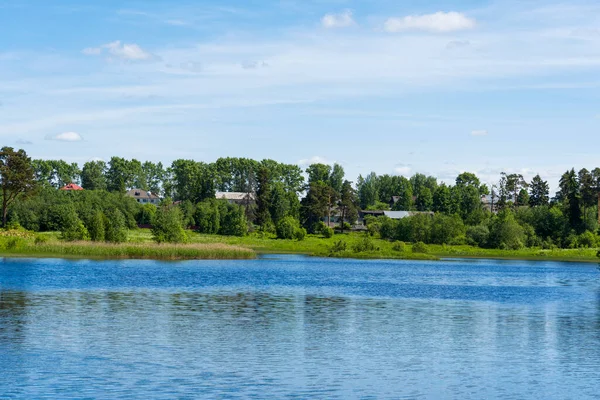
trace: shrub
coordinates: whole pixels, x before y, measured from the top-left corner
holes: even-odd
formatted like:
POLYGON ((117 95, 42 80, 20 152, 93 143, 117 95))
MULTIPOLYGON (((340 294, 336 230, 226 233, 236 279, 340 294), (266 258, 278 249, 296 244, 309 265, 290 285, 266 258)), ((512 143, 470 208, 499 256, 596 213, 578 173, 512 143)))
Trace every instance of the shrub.
POLYGON ((330 252, 333 253, 337 253, 341 252, 346 251, 347 247, 347 243, 346 242, 342 240, 337 240, 339 241, 334 242, 333 246, 330 248, 330 252))
POLYGON ((597 245, 598 240, 597 235, 589 231, 587 231, 579 235, 577 242, 578 240, 579 247, 592 248, 596 247, 597 245))
POLYGON ((406 243, 402 241, 397 241, 393 243, 392 248, 394 251, 401 252, 405 252, 407 247, 406 243))
POLYGON ((106 233, 106 223, 105 225, 106 216, 100 210, 96 210, 93 214, 88 224, 88 230, 92 241, 104 241, 106 233))
POLYGON ((421 242, 416 242, 412 247, 412 252, 415 253, 428 253, 429 250, 427 245, 425 243, 421 242))
POLYGON ((380 250, 375 245, 370 237, 371 236, 365 235, 363 238, 352 246, 352 250, 356 253, 374 251, 380 250))
POLYGON ((50 239, 46 236, 42 235, 36 235, 34 242, 35 245, 41 245, 46 244, 49 240, 50 239))
POLYGON ((23 239, 19 237, 10 237, 6 242, 5 246, 7 250, 17 249, 23 247, 25 243, 24 239, 23 239))
POLYGON ((331 228, 326 226, 321 230, 321 234, 326 238, 330 238, 333 237, 334 233, 334 230, 331 228))
POLYGON ((126 220, 124 214, 118 209, 114 209, 108 212, 104 220, 105 228, 105 235, 104 239, 108 242, 115 243, 122 243, 127 241, 128 230, 126 220))
POLYGON ((295 232, 299 227, 299 222, 294 217, 288 216, 283 218, 278 222, 276 226, 276 230, 277 238, 282 239, 295 239, 295 232))
POLYGON ((306 229, 302 227, 297 227, 294 232, 294 238, 299 241, 305 240, 304 239, 307 233, 306 229))
POLYGON ((183 243, 187 241, 187 237, 183 227, 182 215, 180 210, 176 207, 162 206, 157 212, 153 224, 152 232, 153 240, 159 243, 183 243))
POLYGON ((67 218, 63 222, 61 232, 61 239, 67 241, 85 240, 89 240, 90 238, 89 232, 83 223, 75 213, 73 209, 72 213, 67 214, 67 218))

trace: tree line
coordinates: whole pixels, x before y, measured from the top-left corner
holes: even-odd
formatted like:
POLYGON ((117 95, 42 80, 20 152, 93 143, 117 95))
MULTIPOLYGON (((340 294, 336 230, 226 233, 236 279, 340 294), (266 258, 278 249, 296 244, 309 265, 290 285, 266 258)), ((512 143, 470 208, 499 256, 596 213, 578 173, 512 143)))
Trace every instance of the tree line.
POLYGON ((548 183, 537 175, 528 183, 522 175, 504 173, 491 185, 483 184, 475 174, 466 172, 458 175, 452 185, 440 182, 435 177, 418 174, 409 177, 371 173, 354 181, 347 180, 342 166, 316 163, 303 170, 297 165, 280 163, 269 159, 260 161, 244 158, 221 158, 212 163, 181 159, 173 161, 169 166, 158 163, 113 157, 108 161, 90 161, 81 166, 60 160, 31 160, 24 151, 5 147, 0 150, 0 176, 2 187, 3 225, 17 224, 34 231, 61 231, 66 240, 84 239, 118 241, 124 238, 123 232, 140 224, 154 225, 156 241, 185 241, 184 228, 192 227, 202 233, 244 236, 250 230, 273 233, 283 238, 301 239, 308 233, 333 234, 333 220, 340 232, 351 229, 358 219, 360 210, 395 210, 429 212, 397 220, 385 218, 366 218, 367 231, 384 239, 428 243, 467 244, 496 248, 597 246, 597 201, 600 190, 600 168, 565 171, 560 180, 558 192, 551 198, 548 183), (123 194, 131 188, 149 190, 164 199, 160 206, 139 203, 123 194), (257 201, 244 205, 231 204, 215 199, 216 191, 252 193, 257 201), (58 190, 69 183, 79 184, 86 190, 79 192, 67 192, 58 190))

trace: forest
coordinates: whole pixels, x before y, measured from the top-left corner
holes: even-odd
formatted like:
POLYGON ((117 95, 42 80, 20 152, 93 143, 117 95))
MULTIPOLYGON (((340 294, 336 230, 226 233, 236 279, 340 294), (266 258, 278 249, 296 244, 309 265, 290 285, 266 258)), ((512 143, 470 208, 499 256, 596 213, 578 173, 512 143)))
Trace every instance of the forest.
POLYGON ((503 173, 494 184, 483 184, 474 173, 460 173, 451 184, 438 181, 435 177, 416 174, 410 177, 370 174, 358 177, 355 182, 348 180, 341 165, 312 164, 304 170, 297 165, 281 163, 268 159, 260 161, 244 158, 220 158, 212 163, 180 159, 166 166, 161 163, 113 157, 108 161, 90 161, 80 165, 59 160, 33 160, 22 150, 4 147, 0 150, 0 176, 2 191, 2 221, 4 229, 22 229, 35 232, 59 232, 62 240, 122 243, 128 240, 128 232, 141 226, 151 226, 155 242, 185 243, 191 229, 204 234, 239 236, 251 234, 270 235, 274 238, 302 240, 308 233, 327 237, 352 231, 364 231, 364 235, 391 241, 431 244, 468 245, 484 248, 514 250, 524 248, 593 248, 600 245, 598 233, 598 194, 600 190, 600 168, 565 171, 560 180, 558 191, 551 197, 548 182, 538 175, 528 183, 522 175, 503 173), (233 204, 215 197, 216 192, 236 192, 251 193, 256 201, 245 205, 233 204), (161 197, 160 205, 141 204, 124 193, 133 188, 149 191, 161 197), (362 210, 414 211, 410 216, 400 219, 367 216, 362 220, 362 210), (85 190, 75 191, 60 190, 69 183, 79 184, 85 190))

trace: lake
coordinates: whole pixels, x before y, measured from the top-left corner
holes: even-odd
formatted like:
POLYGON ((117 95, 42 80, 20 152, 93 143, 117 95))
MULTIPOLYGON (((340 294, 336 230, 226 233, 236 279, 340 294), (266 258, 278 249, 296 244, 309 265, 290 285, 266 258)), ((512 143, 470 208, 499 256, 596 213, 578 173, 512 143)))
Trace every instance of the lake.
POLYGON ((597 399, 600 393, 600 272, 595 264, 477 260, 450 260, 439 262, 339 260, 285 255, 245 261, 103 261, 48 259, 0 259, 0 398, 50 399, 119 398, 190 399, 194 398, 461 399, 597 399))

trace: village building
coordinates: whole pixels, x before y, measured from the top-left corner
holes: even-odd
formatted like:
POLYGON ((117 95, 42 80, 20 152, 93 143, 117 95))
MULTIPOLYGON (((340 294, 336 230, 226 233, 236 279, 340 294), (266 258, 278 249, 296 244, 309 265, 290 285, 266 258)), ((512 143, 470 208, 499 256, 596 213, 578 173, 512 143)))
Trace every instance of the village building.
POLYGON ((74 183, 70 183, 64 186, 65 187, 60 188, 60 190, 67 191, 80 191, 84 190, 82 187, 74 183))
POLYGON ((237 192, 215 192, 215 198, 219 200, 225 200, 231 204, 235 204, 243 206, 248 206, 256 204, 256 197, 253 193, 237 192))
POLYGON ((126 194, 126 196, 134 198, 138 203, 145 204, 152 204, 157 205, 160 203, 160 199, 157 195, 145 190, 139 189, 130 189, 126 194))

